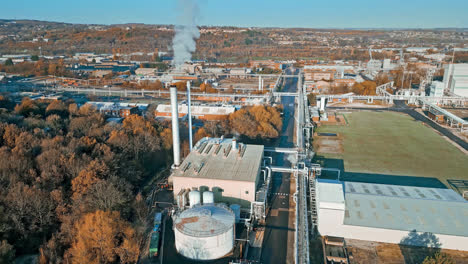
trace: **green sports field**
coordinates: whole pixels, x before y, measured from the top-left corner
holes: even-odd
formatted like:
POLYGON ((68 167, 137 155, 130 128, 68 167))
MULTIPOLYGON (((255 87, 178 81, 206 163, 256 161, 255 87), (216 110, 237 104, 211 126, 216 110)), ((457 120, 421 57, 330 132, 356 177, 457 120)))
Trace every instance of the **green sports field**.
POLYGON ((345 126, 322 126, 317 129, 317 133, 336 133, 338 137, 315 137, 314 143, 317 153, 316 162, 322 163, 326 167, 339 167, 345 171, 344 180, 368 181, 377 183, 406 184, 418 186, 437 187, 447 186, 461 191, 463 185, 468 186, 468 156, 432 129, 406 115, 392 112, 374 112, 366 111, 344 114, 349 124, 345 126), (335 148, 319 147, 322 140, 326 144, 335 142, 335 148))

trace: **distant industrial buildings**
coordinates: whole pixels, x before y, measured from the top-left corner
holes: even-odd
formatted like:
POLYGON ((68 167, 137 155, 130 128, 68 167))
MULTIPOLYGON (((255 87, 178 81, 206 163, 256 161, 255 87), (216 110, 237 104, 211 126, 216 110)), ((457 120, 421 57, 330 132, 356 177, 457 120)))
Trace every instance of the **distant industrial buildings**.
POLYGON ((124 118, 132 114, 140 114, 146 110, 149 104, 144 104, 134 103, 136 104, 129 103, 125 103, 103 102, 87 102, 88 105, 91 105, 96 108, 97 111, 109 117, 117 117, 124 118))
POLYGON ((468 202, 451 189, 432 188, 379 184, 317 179, 317 192, 318 232, 323 236, 330 236, 343 237, 347 239, 353 239, 419 246, 427 246, 424 239, 405 239, 421 235, 425 237, 434 236, 440 244, 440 248, 458 250, 468 250, 468 202))
POLYGON ((98 63, 80 63, 72 65, 73 66, 69 68, 71 71, 85 73, 93 73, 100 72, 102 76, 103 73, 108 74, 116 72, 128 72, 135 71, 138 67, 138 65, 134 63, 125 63, 117 61, 111 60, 103 60, 98 63))
MULTIPOLYGON (((234 113, 236 110, 235 106, 225 105, 192 105, 191 110, 192 116, 193 116, 199 119, 206 120, 224 120, 228 118, 230 114, 234 113)), ((169 118, 172 116, 171 111, 171 105, 161 104, 157 106, 155 114, 156 117, 169 118)), ((179 117, 183 117, 188 114, 188 104, 178 104, 178 111, 179 117)))
POLYGON ((328 89, 333 86, 341 86, 339 85, 352 86, 356 81, 356 74, 354 66, 350 65, 325 65, 318 64, 314 65, 304 65, 304 84, 308 92, 312 92, 317 93, 322 91, 328 89))

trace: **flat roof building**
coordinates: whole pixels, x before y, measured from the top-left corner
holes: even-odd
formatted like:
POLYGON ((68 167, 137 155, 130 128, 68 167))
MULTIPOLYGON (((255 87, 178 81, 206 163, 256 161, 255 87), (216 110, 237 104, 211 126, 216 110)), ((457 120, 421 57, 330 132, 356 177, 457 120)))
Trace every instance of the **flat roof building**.
POLYGON ((173 189, 175 197, 184 189, 198 189, 201 191, 213 191, 215 202, 222 202, 239 204, 243 207, 249 207, 251 202, 255 202, 257 188, 262 164, 264 147, 260 145, 241 144, 233 141, 232 139, 212 138, 203 138, 194 146, 193 151, 189 154, 178 168, 174 170, 171 176, 173 184, 173 189))
POLYGON ((355 182, 346 182, 317 179, 318 232, 323 236, 334 236, 354 239, 398 244, 402 243, 417 246, 428 246, 422 241, 407 239, 411 234, 434 236, 440 244, 440 248, 468 251, 468 202, 451 189, 431 188, 355 182))

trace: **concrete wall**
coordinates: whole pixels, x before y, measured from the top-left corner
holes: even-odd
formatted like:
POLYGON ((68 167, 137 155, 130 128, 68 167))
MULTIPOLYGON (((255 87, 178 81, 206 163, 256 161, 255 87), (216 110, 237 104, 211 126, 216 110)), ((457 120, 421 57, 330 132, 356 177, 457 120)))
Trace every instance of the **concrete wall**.
POLYGON ((196 188, 205 187, 205 192, 206 187, 213 191, 215 198, 215 202, 226 202, 239 204, 243 207, 246 208, 250 207, 251 202, 255 201, 256 184, 255 182, 239 181, 226 180, 214 179, 196 178, 182 177, 173 177, 173 192, 175 196, 179 193, 181 189, 186 189, 196 187, 196 188))
MULTIPOLYGON (((344 225, 344 210, 324 209, 319 208, 318 213, 318 230, 321 236, 326 236, 324 235, 342 237, 349 239, 353 239, 398 244, 405 238, 408 237, 410 232, 406 231, 366 227, 358 226, 344 225)), ((457 250, 468 251, 468 237, 454 236, 434 234, 438 239, 441 245, 441 248, 457 250)), ((414 243, 413 246, 425 246, 422 244, 414 243)), ((419 231, 418 234, 422 234, 419 231)))

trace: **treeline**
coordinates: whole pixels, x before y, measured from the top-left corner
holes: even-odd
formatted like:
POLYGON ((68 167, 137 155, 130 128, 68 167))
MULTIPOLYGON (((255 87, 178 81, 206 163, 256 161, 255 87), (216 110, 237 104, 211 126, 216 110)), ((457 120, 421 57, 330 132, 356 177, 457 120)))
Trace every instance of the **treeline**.
POLYGON ((334 86, 331 86, 328 91, 331 94, 343 94, 347 93, 352 92, 357 95, 376 95, 376 91, 377 83, 373 81, 368 81, 368 80, 361 83, 355 83, 354 85, 350 86, 343 84, 338 85, 334 86))
POLYGON ((75 77, 71 71, 67 70, 63 60, 62 59, 54 61, 51 61, 42 59, 38 59, 38 61, 27 61, 15 64, 14 65, 10 58, 4 65, 0 64, 0 72, 4 72, 16 74, 20 74, 24 76, 46 76, 51 75, 69 77, 75 77))
POLYGON ((211 137, 230 136, 235 136, 240 137, 240 140, 245 143, 262 143, 266 140, 273 139, 279 137, 282 126, 282 119, 281 115, 282 109, 278 107, 274 107, 257 105, 255 106, 245 107, 231 114, 227 120, 223 121, 209 121, 205 122, 204 126, 197 131, 195 138, 197 140, 207 136, 211 137))
MULTIPOLYGON (((38 263, 135 263, 141 251, 146 232, 146 224, 149 218, 149 210, 140 191, 149 178, 170 164, 172 141, 170 122, 159 122, 150 117, 132 115, 123 120, 123 124, 107 123, 104 116, 99 113, 90 105, 79 107, 72 101, 50 101, 25 99, 18 105, 0 95, 0 263, 12 263, 16 257, 28 254, 38 254, 38 263)), ((221 122, 206 122, 204 127, 196 131, 196 139, 206 136, 236 135, 244 142, 256 142, 278 137, 282 126, 280 108, 264 106, 254 106, 244 108, 230 115, 228 120, 221 122)), ((184 155, 188 154, 187 135, 182 133, 184 155)))
POLYGON ((0 110, 0 263, 12 263, 15 257, 26 254, 39 254, 39 263, 135 263, 139 255, 149 211, 139 190, 145 180, 170 163, 171 133, 166 124, 134 115, 127 117, 122 124, 106 123, 104 117, 89 106, 79 108, 73 101, 33 101, 27 98, 13 108, 10 100, 0 97, 0 110))

